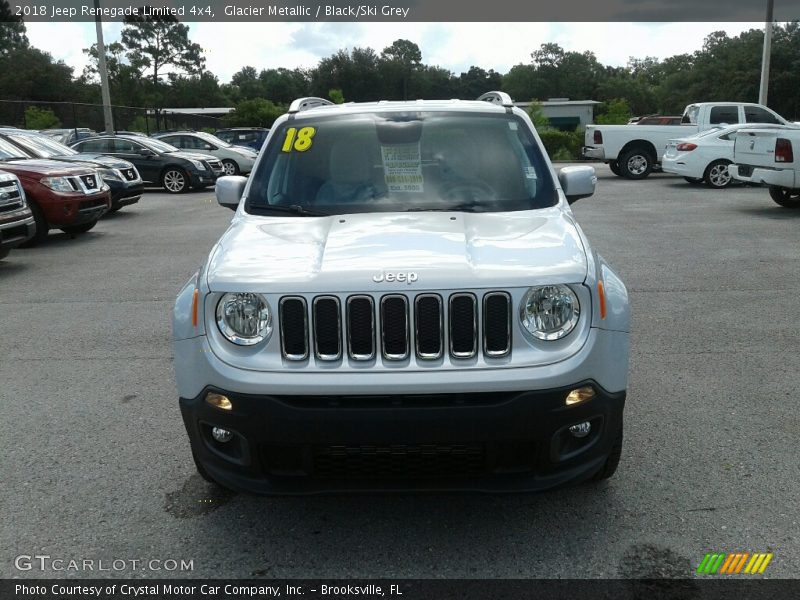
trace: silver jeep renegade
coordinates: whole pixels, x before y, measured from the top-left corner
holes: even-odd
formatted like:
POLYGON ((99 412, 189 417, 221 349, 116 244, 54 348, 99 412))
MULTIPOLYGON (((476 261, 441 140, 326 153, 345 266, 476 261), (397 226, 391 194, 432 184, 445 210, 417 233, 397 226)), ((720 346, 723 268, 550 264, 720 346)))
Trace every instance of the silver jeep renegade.
POLYGON ((574 218, 569 203, 593 193, 596 181, 593 167, 565 167, 556 175, 530 119, 502 92, 488 92, 475 101, 410 101, 335 105, 320 98, 300 98, 275 122, 250 178, 224 177, 217 181, 218 203, 236 211, 230 226, 176 300, 173 323, 175 366, 181 409, 197 469, 207 479, 229 488, 259 493, 306 493, 376 489, 538 490, 584 480, 610 478, 620 460, 629 350, 629 302, 624 284, 592 248, 574 218))

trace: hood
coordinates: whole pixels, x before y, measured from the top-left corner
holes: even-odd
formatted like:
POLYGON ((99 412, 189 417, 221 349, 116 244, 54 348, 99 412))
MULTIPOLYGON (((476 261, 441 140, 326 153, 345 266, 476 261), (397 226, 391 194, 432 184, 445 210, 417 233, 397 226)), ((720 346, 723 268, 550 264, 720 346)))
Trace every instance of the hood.
POLYGON ((180 152, 169 152, 168 156, 176 157, 188 160, 192 160, 196 161, 200 160, 207 161, 215 161, 219 160, 215 157, 210 155, 198 153, 180 152))
POLYGON ((50 157, 46 160, 56 161, 62 163, 71 163, 75 166, 81 166, 89 168, 95 168, 99 167, 104 168, 129 169, 134 165, 127 161, 103 155, 93 154, 82 154, 57 156, 50 157))
POLYGON ((17 174, 24 173, 33 174, 43 176, 71 176, 87 174, 94 174, 93 170, 84 166, 72 163, 66 163, 58 160, 48 159, 18 159, 5 162, 0 162, 0 169, 10 171, 17 174))
POLYGON ((507 213, 374 213, 315 218, 303 217, 237 217, 220 241, 206 272, 211 291, 247 291, 273 293, 380 291, 408 289, 415 292, 425 290, 494 287, 503 289, 541 284, 584 282, 587 270, 586 254, 574 222, 559 207, 507 213), (412 283, 381 280, 381 274, 405 273, 405 280, 412 271, 417 277, 412 283))

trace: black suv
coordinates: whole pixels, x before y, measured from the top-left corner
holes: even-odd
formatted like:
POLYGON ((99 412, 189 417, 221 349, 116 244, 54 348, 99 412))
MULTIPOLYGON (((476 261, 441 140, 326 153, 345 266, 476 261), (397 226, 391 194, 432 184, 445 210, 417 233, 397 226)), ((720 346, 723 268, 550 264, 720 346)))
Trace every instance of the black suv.
POLYGON ((112 205, 108 212, 114 212, 125 206, 138 202, 143 192, 144 184, 133 164, 127 161, 91 153, 80 153, 48 136, 31 131, 11 129, 0 129, 0 138, 8 141, 32 158, 43 158, 83 165, 96 169, 110 189, 112 205))
POLYGON ((169 193, 181 193, 191 188, 202 189, 212 185, 223 172, 222 163, 211 155, 190 154, 181 152, 175 147, 155 139, 138 136, 118 136, 99 136, 77 142, 71 147, 80 152, 103 154, 126 160, 134 164, 144 181, 155 183, 164 187, 169 193))

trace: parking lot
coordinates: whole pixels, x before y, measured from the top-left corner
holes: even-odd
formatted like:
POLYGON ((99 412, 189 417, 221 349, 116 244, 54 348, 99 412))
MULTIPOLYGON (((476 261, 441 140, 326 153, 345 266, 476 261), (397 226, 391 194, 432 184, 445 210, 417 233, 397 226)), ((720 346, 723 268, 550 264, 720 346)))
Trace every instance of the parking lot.
POLYGON ((705 552, 774 552, 768 577, 795 577, 800 567, 797 502, 800 490, 796 440, 800 437, 797 298, 800 294, 800 212, 778 208, 763 189, 742 187, 718 191, 688 185, 681 179, 658 174, 640 182, 619 179, 600 164, 597 195, 576 203, 574 212, 590 239, 628 285, 634 313, 624 455, 617 475, 606 483, 534 495, 387 495, 261 498, 220 492, 204 483, 195 472, 179 410, 173 377, 170 321, 173 298, 226 227, 233 213, 216 205, 212 191, 173 196, 151 189, 138 203, 104 219, 90 233, 75 238, 55 232, 38 248, 14 251, 0 265, 0 404, 2 411, 0 478, 0 577, 52 577, 53 571, 17 571, 15 556, 41 554, 67 560, 192 560, 193 571, 133 570, 64 572, 56 576, 213 577, 379 577, 526 578, 691 576, 705 552))

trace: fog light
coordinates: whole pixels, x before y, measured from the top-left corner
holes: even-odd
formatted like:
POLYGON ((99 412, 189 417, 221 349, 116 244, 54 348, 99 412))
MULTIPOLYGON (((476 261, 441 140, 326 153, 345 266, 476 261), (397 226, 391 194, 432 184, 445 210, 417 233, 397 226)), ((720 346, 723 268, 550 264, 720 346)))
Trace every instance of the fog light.
POLYGON ((585 437, 590 433, 591 429, 591 424, 587 421, 569 427, 569 430, 572 435, 577 438, 581 438, 585 437))
POLYGON ((565 402, 567 406, 578 404, 595 397, 595 391, 592 386, 585 386, 572 390, 566 397, 565 402))
POLYGON ((229 442, 233 437, 233 433, 230 431, 223 428, 213 427, 212 432, 212 436, 217 442, 224 443, 229 442))
POLYGON ((225 410, 232 410, 232 404, 230 400, 227 396, 213 392, 209 392, 206 396, 206 402, 220 409, 225 410))

